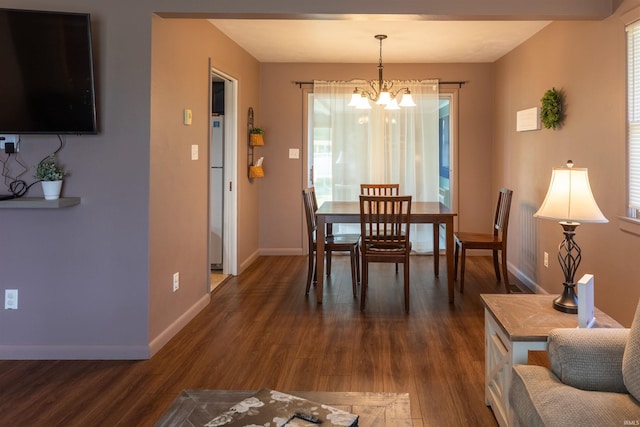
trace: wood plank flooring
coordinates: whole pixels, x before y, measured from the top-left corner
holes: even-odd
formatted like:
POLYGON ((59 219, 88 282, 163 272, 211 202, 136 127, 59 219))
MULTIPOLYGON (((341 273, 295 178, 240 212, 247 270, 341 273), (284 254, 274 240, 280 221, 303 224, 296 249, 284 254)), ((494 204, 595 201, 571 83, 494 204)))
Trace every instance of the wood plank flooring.
POLYGON ((153 426, 182 389, 226 389, 245 390, 269 388, 285 391, 361 391, 410 393, 413 426, 497 426, 495 418, 484 402, 484 320, 480 293, 504 293, 504 288, 496 283, 490 257, 468 257, 465 293, 455 292, 455 304, 448 304, 445 272, 439 279, 433 277, 433 258, 429 256, 411 256, 411 312, 404 313, 402 274, 396 275, 393 264, 372 264, 365 313, 359 311, 359 299, 352 296, 348 256, 334 256, 332 276, 326 280, 324 302, 318 306, 313 293, 305 297, 306 257, 261 257, 242 275, 230 279, 213 292, 211 304, 157 354, 148 361, 0 361, 0 426, 153 426))

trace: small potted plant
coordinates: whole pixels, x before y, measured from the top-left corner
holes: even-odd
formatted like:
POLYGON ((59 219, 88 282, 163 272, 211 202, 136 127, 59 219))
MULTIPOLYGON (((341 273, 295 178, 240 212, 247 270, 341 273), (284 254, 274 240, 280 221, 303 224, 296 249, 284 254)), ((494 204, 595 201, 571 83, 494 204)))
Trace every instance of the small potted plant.
POLYGON ((54 154, 51 154, 40 162, 36 168, 35 178, 41 182, 45 199, 48 200, 54 200, 59 198, 63 179, 66 174, 65 169, 57 164, 54 154))
POLYGON ((264 141, 263 136, 265 132, 262 128, 260 128, 254 127, 256 128, 251 128, 249 132, 250 134, 250 145, 253 146, 260 146, 264 145, 264 141))

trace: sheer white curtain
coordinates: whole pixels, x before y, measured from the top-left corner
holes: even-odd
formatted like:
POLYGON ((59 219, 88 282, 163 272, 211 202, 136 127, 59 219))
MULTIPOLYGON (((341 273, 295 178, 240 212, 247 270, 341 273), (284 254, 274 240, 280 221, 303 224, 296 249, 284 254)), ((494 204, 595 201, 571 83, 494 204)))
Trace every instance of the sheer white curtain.
MULTIPOLYGON (((349 82, 315 81, 314 86, 312 123, 314 155, 314 181, 319 202, 327 200, 358 200, 360 183, 400 183, 400 194, 412 195, 415 201, 437 201, 439 196, 438 125, 439 97, 437 80, 413 81, 393 81, 394 88, 408 87, 417 106, 386 111, 383 106, 372 104, 371 110, 360 110, 347 105, 356 86, 361 88, 368 87, 368 82, 355 80, 349 82)), ((412 241, 416 252, 430 252, 433 248, 431 225, 419 225, 412 228, 412 241)))

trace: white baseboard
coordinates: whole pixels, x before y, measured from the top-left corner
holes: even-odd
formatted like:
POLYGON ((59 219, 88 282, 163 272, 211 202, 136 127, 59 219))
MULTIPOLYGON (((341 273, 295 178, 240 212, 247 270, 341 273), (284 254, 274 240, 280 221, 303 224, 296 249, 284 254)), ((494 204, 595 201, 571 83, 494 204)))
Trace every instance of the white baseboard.
POLYGON ((36 345, 32 346, 26 345, 13 346, 7 345, 5 346, 0 346, 0 360, 142 360, 150 358, 149 347, 145 345, 117 346, 89 345, 84 346, 72 345, 68 346, 54 345, 36 345))
POLYGON ((302 248, 263 248, 259 250, 260 256, 290 256, 307 255, 304 253, 302 248))
POLYGON ((198 300, 194 305, 185 312, 167 328, 151 341, 149 345, 149 349, 150 357, 154 355, 191 321, 198 314, 210 303, 211 297, 209 293, 206 293, 203 297, 198 300))
POLYGON ((548 292, 541 287, 534 281, 517 268, 511 263, 507 263, 507 267, 509 271, 515 275, 522 283, 534 293, 539 294, 547 294, 548 292))
POLYGON ((260 252, 261 251, 257 250, 253 253, 242 262, 239 267, 238 275, 245 271, 260 255, 260 252))

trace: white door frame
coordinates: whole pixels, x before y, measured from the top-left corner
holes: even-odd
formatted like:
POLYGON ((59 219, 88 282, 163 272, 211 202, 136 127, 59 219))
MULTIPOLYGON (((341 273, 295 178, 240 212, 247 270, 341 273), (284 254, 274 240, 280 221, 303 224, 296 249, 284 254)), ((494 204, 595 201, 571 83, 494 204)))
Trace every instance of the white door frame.
MULTIPOLYGON (((459 142, 458 140, 459 118, 458 111, 459 113, 459 89, 446 89, 440 88, 439 93, 440 98, 447 98, 450 103, 450 120, 449 124, 450 128, 450 141, 449 166, 450 164, 449 174, 451 197, 451 211, 458 212, 459 199, 458 176, 459 142)), ((458 229, 458 220, 459 216, 454 216, 454 229, 458 229)))
MULTIPOLYGON (((311 88, 302 88, 302 126, 304 138, 302 153, 303 164, 302 171, 303 176, 301 181, 303 189, 314 185, 314 181, 315 177, 312 176, 313 172, 311 169, 313 163, 312 136, 309 128, 310 100, 310 96, 313 92, 311 88)), ((303 255, 308 254, 310 249, 308 244, 306 220, 303 204, 300 204, 301 209, 300 214, 302 218, 302 227, 300 235, 302 238, 301 246, 303 250, 303 255)))
MULTIPOLYGON (((225 140, 224 153, 224 180, 225 184, 223 222, 223 274, 237 275, 238 271, 237 242, 237 206, 238 202, 237 191, 237 171, 238 125, 238 80, 211 66, 211 60, 209 60, 209 83, 210 91, 209 112, 211 116, 211 76, 214 74, 224 79, 225 83, 225 117, 224 134, 225 140)), ((210 209, 211 200, 211 191, 208 191, 208 209, 210 209)), ((211 178, 211 168, 208 167, 208 181, 210 186, 211 178)), ((211 132, 209 132, 209 143, 208 152, 210 158, 211 132)), ((208 222, 207 243, 210 232, 210 223, 208 222)), ((209 259, 208 255, 207 260, 207 267, 210 271, 209 259)), ((207 220, 209 221, 210 211, 207 220)))

